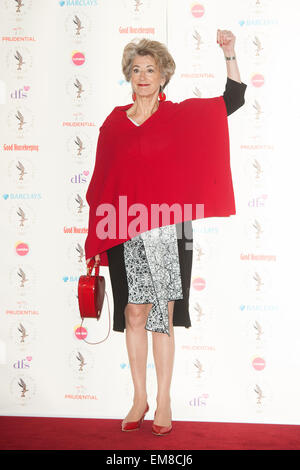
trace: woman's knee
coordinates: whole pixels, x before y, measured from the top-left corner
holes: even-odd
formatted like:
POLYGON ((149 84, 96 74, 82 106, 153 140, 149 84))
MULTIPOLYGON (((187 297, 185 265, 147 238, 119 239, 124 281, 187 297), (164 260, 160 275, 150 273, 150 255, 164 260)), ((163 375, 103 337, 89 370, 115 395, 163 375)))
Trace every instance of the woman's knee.
POLYGON ((152 304, 132 304, 128 303, 126 306, 125 311, 126 325, 129 327, 133 328, 137 328, 144 327, 148 311, 150 310, 152 304))

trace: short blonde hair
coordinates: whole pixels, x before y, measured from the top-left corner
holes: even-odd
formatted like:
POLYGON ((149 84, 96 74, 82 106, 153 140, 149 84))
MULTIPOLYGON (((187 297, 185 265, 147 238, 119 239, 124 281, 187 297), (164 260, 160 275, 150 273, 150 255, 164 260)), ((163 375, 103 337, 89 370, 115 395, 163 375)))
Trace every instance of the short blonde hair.
POLYGON ((149 55, 153 57, 159 69, 161 74, 165 80, 162 90, 166 87, 175 71, 176 65, 173 58, 164 44, 160 42, 143 38, 138 41, 137 43, 135 39, 126 45, 123 52, 122 63, 122 70, 127 82, 130 82, 132 70, 132 64, 136 55, 149 55))

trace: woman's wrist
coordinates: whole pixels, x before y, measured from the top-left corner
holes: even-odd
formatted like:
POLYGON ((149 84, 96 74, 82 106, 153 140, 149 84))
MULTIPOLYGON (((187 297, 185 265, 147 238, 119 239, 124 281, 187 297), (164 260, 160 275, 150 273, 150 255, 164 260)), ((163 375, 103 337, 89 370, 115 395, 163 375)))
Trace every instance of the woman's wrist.
POLYGON ((231 50, 224 52, 225 63, 226 61, 227 76, 231 79, 240 83, 242 83, 241 80, 239 72, 238 64, 236 59, 227 60, 226 57, 236 57, 235 51, 231 49, 231 50))
POLYGON ((236 54, 234 50, 229 50, 231 51, 224 51, 224 57, 236 57, 236 54))

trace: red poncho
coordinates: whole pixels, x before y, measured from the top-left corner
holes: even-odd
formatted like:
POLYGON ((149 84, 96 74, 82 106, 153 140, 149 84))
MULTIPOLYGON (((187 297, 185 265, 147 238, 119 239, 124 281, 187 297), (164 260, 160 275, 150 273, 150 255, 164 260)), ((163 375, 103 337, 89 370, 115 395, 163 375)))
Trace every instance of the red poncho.
POLYGON ((152 228, 205 217, 225 217, 236 213, 230 163, 230 148, 226 105, 223 96, 210 98, 190 98, 178 103, 167 101, 160 102, 158 109, 140 126, 135 125, 127 116, 125 111, 133 105, 116 106, 101 125, 98 140, 94 171, 86 195, 86 199, 89 205, 89 217, 88 234, 85 244, 86 260, 100 253, 101 265, 108 266, 107 249, 124 242, 136 235, 152 228), (169 210, 170 220, 150 218, 154 203, 169 208, 174 204, 181 209, 176 213, 169 210), (196 207, 202 204, 204 213, 199 213, 196 207), (143 222, 139 225, 137 220, 143 212, 143 222), (102 233, 109 230, 108 238, 104 239, 102 233), (107 204, 108 211, 103 210, 103 204, 107 204), (137 232, 132 233, 132 227, 136 227, 137 232), (137 208, 142 206, 142 212, 137 208), (147 226, 143 225, 146 220, 147 226))

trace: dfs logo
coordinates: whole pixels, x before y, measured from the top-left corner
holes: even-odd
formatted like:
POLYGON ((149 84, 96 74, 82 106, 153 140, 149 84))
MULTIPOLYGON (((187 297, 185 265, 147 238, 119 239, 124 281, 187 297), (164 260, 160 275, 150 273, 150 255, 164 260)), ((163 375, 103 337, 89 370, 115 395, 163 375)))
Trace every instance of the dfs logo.
POLYGON ((32 359, 32 356, 28 356, 25 358, 17 361, 13 364, 13 368, 18 369, 26 369, 30 368, 32 359))

